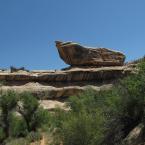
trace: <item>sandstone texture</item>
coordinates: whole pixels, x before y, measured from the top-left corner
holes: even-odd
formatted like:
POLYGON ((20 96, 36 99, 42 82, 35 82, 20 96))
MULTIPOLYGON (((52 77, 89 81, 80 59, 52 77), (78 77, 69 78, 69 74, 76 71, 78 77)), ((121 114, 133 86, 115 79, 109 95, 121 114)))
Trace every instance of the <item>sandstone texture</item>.
POLYGON ((14 86, 9 85, 1 86, 0 89, 3 91, 13 90, 19 93, 26 92, 30 92, 39 99, 42 100, 53 99, 62 100, 64 98, 75 95, 84 91, 90 89, 97 91, 110 89, 112 86, 112 84, 108 84, 95 86, 91 85, 81 86, 70 86, 66 87, 62 86, 60 87, 46 86, 39 84, 36 85, 36 83, 28 83, 24 85, 18 85, 20 86, 12 85, 14 86))
POLYGON ((125 57, 123 53, 122 53, 105 48, 97 48, 99 49, 85 47, 80 45, 76 43, 68 42, 64 43, 56 40, 56 46, 58 50, 60 56, 67 64, 71 64, 69 68, 60 70, 33 70, 29 71, 23 67, 20 68, 12 67, 8 70, 4 69, 0 69, 0 90, 3 91, 13 90, 19 93, 26 92, 30 92, 39 99, 42 106, 48 110, 53 110, 56 105, 67 110, 64 106, 65 101, 66 97, 73 96, 85 91, 91 88, 96 91, 105 90, 110 89, 117 80, 126 76, 129 74, 133 73, 134 68, 133 64, 129 64, 125 65, 124 63, 125 57))
POLYGON ((102 89, 109 89, 111 88, 113 83, 118 79, 124 77, 129 74, 132 73, 132 67, 126 66, 117 66, 113 67, 109 67, 91 68, 73 68, 68 70, 48 71, 40 71, 18 72, 12 73, 7 71, 5 72, 0 72, 0 89, 4 91, 10 90, 14 90, 21 93, 22 92, 28 91, 33 93, 34 95, 40 99, 58 99, 75 95, 88 89, 91 88, 97 91, 99 91, 102 89))
POLYGON ((145 145, 144 136, 144 132, 143 134, 144 129, 144 125, 142 124, 140 124, 134 128, 128 135, 124 140, 123 144, 124 142, 124 145, 145 145))
POLYGON ((126 76, 127 75, 132 71, 132 68, 125 66, 117 66, 113 67, 109 67, 91 68, 74 68, 67 70, 52 71, 40 72, 17 72, 13 73, 5 72, 0 72, 0 81, 7 81, 16 82, 14 81, 23 82, 23 81, 30 82, 40 82, 53 83, 57 84, 59 82, 68 82, 66 83, 79 82, 90 81, 101 82, 103 81, 115 79, 126 76))
POLYGON ((83 46, 77 43, 70 42, 66 42, 64 43, 60 41, 56 41, 56 46, 58 50, 60 56, 64 61, 66 63, 72 66, 121 66, 123 65, 125 60, 125 56, 123 53, 116 51, 111 50, 106 48, 92 48, 83 46))

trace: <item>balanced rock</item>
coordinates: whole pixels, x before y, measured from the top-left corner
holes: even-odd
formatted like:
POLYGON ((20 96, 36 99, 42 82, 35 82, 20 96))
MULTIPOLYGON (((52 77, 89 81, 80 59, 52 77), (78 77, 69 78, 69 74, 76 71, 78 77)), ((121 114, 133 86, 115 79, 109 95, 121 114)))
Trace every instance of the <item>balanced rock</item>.
POLYGON ((58 50, 60 56, 64 61, 66 63, 72 66, 121 66, 123 65, 125 60, 125 56, 123 53, 116 51, 111 50, 106 48, 92 48, 79 45, 81 44, 70 42, 65 42, 65 43, 60 41, 56 41, 56 46, 58 50))

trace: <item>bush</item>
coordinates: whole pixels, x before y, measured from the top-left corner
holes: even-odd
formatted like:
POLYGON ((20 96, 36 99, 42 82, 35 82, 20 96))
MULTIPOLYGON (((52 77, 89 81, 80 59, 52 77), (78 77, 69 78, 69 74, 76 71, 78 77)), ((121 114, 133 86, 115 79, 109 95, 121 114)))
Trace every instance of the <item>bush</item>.
POLYGON ((38 132, 30 132, 27 137, 27 140, 30 142, 38 141, 42 139, 42 135, 38 132))
POLYGON ((80 95, 76 97, 76 96, 71 97, 68 101, 68 105, 70 105, 72 110, 71 111, 66 113, 61 111, 57 111, 55 120, 57 120, 57 122, 56 124, 58 129, 56 131, 54 135, 55 136, 54 140, 54 144, 60 144, 62 141, 64 145, 90 145, 95 145, 101 142, 101 141, 103 137, 103 131, 104 133, 103 126, 105 121, 105 117, 106 116, 102 115, 102 111, 97 104, 102 103, 103 98, 99 98, 100 96, 96 97, 95 92, 89 90, 83 94, 80 95), (97 100, 99 101, 94 101, 97 100))
POLYGON ((44 109, 39 107, 39 105, 38 100, 29 93, 24 93, 22 94, 21 95, 20 100, 19 111, 20 113, 23 117, 27 125, 27 128, 29 132, 33 131, 37 131, 38 127, 39 128, 48 121, 48 111, 44 110, 44 109))
POLYGON ((11 118, 10 125, 10 136, 13 137, 17 138, 20 137, 25 137, 28 133, 27 126, 25 120, 21 117, 23 116, 20 116, 13 114, 11 118))
MULTIPOLYGON (((144 113, 145 107, 144 105, 145 101, 145 62, 143 62, 137 67, 139 67, 139 71, 134 74, 127 77, 120 81, 116 88, 114 88, 115 92, 116 90, 118 95, 117 105, 113 106, 113 107, 109 105, 109 112, 106 114, 115 114, 106 122, 106 126, 107 126, 104 140, 104 144, 110 145, 115 144, 119 144, 128 134, 131 130, 139 124, 144 122, 145 111, 144 113), (111 137, 112 139, 110 140, 109 138, 111 137)), ((116 104, 114 102, 110 101, 112 104, 116 104)), ((116 100, 116 97, 113 98, 116 100)), ((109 97, 108 100, 110 100, 109 97)))
POLYGON ((4 140, 5 136, 5 132, 4 134, 3 128, 0 127, 0 143, 4 140))
POLYGON ((5 143, 5 145, 30 145, 30 143, 27 139, 26 141, 26 138, 20 138, 16 139, 12 138, 11 140, 7 140, 5 143))
POLYGON ((64 145, 97 145, 117 145, 121 144, 122 140, 126 137, 131 130, 139 124, 142 123, 145 125, 145 95, 145 62, 138 65, 138 71, 134 74, 131 75, 116 83, 112 90, 96 92, 88 91, 80 95, 71 97, 68 101, 68 103, 71 107, 71 111, 66 113, 61 111, 57 111, 55 118, 59 119, 55 123, 57 129, 55 133, 54 141, 58 141, 53 144, 60 144, 62 141, 64 145))
POLYGON ((19 95, 12 91, 7 91, 9 92, 1 93, 0 96, 0 142, 3 143, 6 141, 7 141, 12 138, 26 137, 28 133, 33 131, 34 132, 36 132, 36 135, 33 133, 32 136, 34 135, 34 139, 36 137, 37 139, 38 129, 40 128, 47 123, 47 122, 49 118, 48 111, 47 111, 40 107, 39 106, 38 100, 29 93, 26 92, 19 95))
POLYGON ((17 96, 14 92, 10 91, 8 91, 8 92, 0 94, 0 112, 1 110, 0 115, 0 126, 2 129, 5 135, 5 138, 9 137, 9 133, 10 121, 10 117, 12 112, 16 106, 17 104, 17 96))

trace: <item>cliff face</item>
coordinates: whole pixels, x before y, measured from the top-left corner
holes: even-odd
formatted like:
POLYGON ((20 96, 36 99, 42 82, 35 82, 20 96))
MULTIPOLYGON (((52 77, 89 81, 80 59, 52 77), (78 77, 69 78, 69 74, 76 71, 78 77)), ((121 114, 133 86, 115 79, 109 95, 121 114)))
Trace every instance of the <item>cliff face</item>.
MULTIPOLYGON (((120 78, 124 77, 133 72, 133 65, 131 64, 127 65, 123 65, 125 58, 124 54, 116 51, 105 49, 97 49, 87 48, 78 44, 74 43, 63 43, 57 41, 56 44, 61 58, 67 63, 71 65, 69 69, 64 70, 52 71, 47 70, 41 71, 30 71, 23 69, 10 68, 13 70, 0 70, 0 82, 5 82, 0 84, 1 90, 5 91, 10 90, 14 90, 18 92, 30 91, 37 97, 42 100, 48 100, 52 99, 59 100, 63 100, 63 98, 78 94, 79 93, 86 90, 86 89, 91 88, 97 91, 104 89, 110 89, 115 81, 120 78)), ((42 103, 45 104, 47 103, 42 103)))

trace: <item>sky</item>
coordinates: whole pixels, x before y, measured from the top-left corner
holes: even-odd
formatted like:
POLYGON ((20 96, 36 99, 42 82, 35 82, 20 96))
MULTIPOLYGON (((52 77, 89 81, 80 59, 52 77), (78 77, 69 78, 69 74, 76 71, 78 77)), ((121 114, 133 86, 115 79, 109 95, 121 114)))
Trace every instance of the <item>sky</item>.
POLYGON ((77 42, 83 45, 94 47, 105 47, 120 51, 126 54, 126 61, 130 61, 141 57, 145 55, 145 0, 0 0, 0 68, 8 68, 11 66, 19 67, 23 66, 30 70, 35 69, 59 69, 64 68, 68 66, 60 58, 54 42, 56 40, 68 41, 72 41, 77 42))

